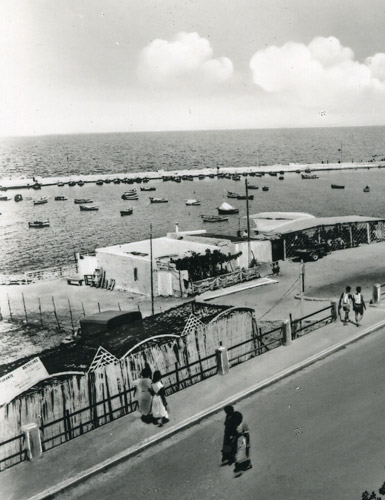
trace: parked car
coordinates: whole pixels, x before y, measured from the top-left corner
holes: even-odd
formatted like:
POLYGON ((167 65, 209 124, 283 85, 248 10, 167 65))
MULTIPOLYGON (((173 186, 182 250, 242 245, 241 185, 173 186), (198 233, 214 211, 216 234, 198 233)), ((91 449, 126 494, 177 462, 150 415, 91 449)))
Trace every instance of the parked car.
POLYGON ((309 247, 296 249, 294 252, 295 256, 303 260, 309 260, 316 261, 326 255, 330 252, 330 248, 327 243, 312 243, 309 247))

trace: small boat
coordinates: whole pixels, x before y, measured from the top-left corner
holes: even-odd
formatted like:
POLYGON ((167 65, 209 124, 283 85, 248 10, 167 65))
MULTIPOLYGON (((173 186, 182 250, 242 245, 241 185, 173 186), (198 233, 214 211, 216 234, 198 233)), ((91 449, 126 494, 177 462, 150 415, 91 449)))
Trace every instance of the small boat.
POLYGON ((104 184, 104 181, 100 179, 96 181, 96 185, 100 185, 99 186, 104 184))
POLYGON ((345 186, 344 185, 332 184, 331 183, 331 188, 334 189, 345 189, 345 186))
POLYGON ((225 174, 223 173, 218 173, 217 176, 218 179, 223 178, 225 178, 225 174))
POLYGON ((248 189, 255 190, 259 189, 259 186, 252 184, 248 184, 248 189))
POLYGON ((182 178, 178 176, 179 177, 175 177, 174 176, 173 181, 178 183, 182 182, 182 178))
POLYGON ((254 199, 254 195, 252 194, 247 196, 245 195, 238 195, 237 198, 239 200, 245 200, 247 199, 252 200, 254 199))
POLYGON ((132 190, 126 192, 120 197, 124 200, 137 200, 139 199, 138 196, 136 189, 132 189, 132 190))
POLYGON ((237 193, 228 191, 227 193, 227 197, 230 198, 238 199, 239 196, 241 196, 237 193))
POLYGON ((80 205, 80 211, 97 211, 100 209, 96 206, 88 206, 80 205))
POLYGON ((64 187, 64 182, 58 182, 57 185, 59 187, 64 187))
POLYGON ((271 171, 269 172, 268 172, 270 176, 272 176, 276 177, 277 176, 277 172, 271 171))
POLYGON ((255 172, 254 175, 256 177, 262 177, 264 176, 264 172, 255 172))
POLYGON ((125 216, 132 215, 133 211, 133 208, 131 207, 120 211, 121 216, 125 216))
POLYGON ((279 173, 282 177, 285 173, 284 171, 279 171, 279 173))
POLYGON ((206 176, 203 174, 199 174, 198 177, 200 180, 204 179, 206 176))
POLYGON ((215 175, 212 173, 211 173, 207 176, 210 178, 215 178, 215 175))
POLYGON ((45 221, 37 221, 29 222, 28 225, 31 228, 40 228, 49 227, 50 225, 49 221, 47 220, 45 221))
POLYGON ((68 185, 71 187, 76 186, 76 181, 69 181, 68 185))
POLYGON ((235 181, 239 181, 241 180, 241 176, 238 174, 233 175, 231 178, 233 178, 231 179, 235 181))
POLYGON ((319 177, 318 175, 314 174, 303 174, 302 172, 301 177, 303 179, 318 179, 319 177))
POLYGON ((312 172, 311 169, 307 168, 305 169, 305 173, 311 173, 312 172))
POLYGON ((42 185, 37 182, 36 183, 32 185, 32 187, 33 189, 37 190, 41 189, 42 185))
POLYGON ((370 188, 371 187, 367 186, 363 189, 363 192, 367 192, 365 193, 370 192, 370 188))
POLYGON ((84 186, 85 182, 83 180, 79 180, 77 183, 78 186, 84 186))
POLYGON ((16 194, 14 197, 14 201, 17 202, 19 202, 23 200, 23 198, 21 194, 16 194))
POLYGON ((36 205, 40 205, 48 203, 48 199, 45 197, 38 199, 33 201, 33 204, 36 205))
POLYGON ((140 189, 142 191, 154 191, 157 189, 153 186, 141 186, 140 189))
POLYGON ((279 176, 279 180, 284 180, 284 176, 279 176))
POLYGON ((89 199, 75 199, 74 202, 76 204, 82 204, 93 203, 93 200, 89 199))
POLYGON ((243 172, 242 175, 243 176, 245 177, 249 175, 248 174, 247 172, 243 172))
POLYGON ((114 180, 113 178, 113 183, 116 184, 120 184, 120 179, 119 178, 115 178, 114 180))
POLYGON ((111 179, 107 178, 108 179, 104 179, 104 183, 108 184, 111 183, 111 179))
POLYGON ((269 187, 267 186, 263 186, 262 189, 262 191, 269 191, 269 187))
POLYGON ((189 181, 193 181, 194 179, 192 175, 182 175, 182 180, 189 181))
POLYGON ((189 199, 185 201, 186 206, 200 206, 201 204, 201 202, 195 199, 189 199))
POLYGON ((235 207, 232 206, 226 202, 224 202, 216 209, 218 210, 218 214, 223 215, 230 214, 234 214, 239 213, 239 209, 235 207))
POLYGON ((142 180, 143 183, 148 183, 150 179, 146 177, 145 176, 142 180))
POLYGON ((6 196, 0 196, 0 201, 8 201, 11 199, 6 196))
POLYGON ((168 201, 167 199, 163 198, 157 198, 151 197, 149 198, 151 203, 167 203, 168 201))
POLYGON ((222 222, 230 220, 228 219, 230 218, 226 216, 214 215, 202 215, 202 218, 203 222, 208 222, 212 223, 217 222, 222 222))
POLYGON ((63 196, 55 196, 55 201, 67 201, 68 199, 67 197, 63 196))

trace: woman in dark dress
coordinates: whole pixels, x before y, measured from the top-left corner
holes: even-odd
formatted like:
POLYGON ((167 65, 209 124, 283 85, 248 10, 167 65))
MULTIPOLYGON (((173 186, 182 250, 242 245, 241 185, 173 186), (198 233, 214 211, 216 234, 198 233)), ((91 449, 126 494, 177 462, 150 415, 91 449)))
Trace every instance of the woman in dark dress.
POLYGON ((234 409, 232 405, 226 405, 224 409, 226 416, 224 424, 224 434, 222 450, 222 461, 221 465, 230 465, 234 462, 235 458, 234 447, 234 427, 232 419, 234 413, 234 409))

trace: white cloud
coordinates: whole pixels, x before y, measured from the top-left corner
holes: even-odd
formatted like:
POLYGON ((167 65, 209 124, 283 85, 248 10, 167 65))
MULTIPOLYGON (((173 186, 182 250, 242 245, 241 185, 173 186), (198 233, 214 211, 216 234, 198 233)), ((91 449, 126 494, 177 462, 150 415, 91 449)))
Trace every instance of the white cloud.
POLYGON ((229 80, 233 73, 233 65, 230 59, 226 57, 213 58, 213 50, 209 41, 205 38, 200 37, 198 33, 189 33, 181 32, 171 41, 156 39, 141 51, 139 62, 138 73, 140 80, 145 84, 168 88, 189 88, 201 85, 210 87, 219 85, 229 80))
POLYGON ((256 52, 250 60, 253 82, 268 93, 280 93, 293 101, 300 102, 304 105, 332 106, 336 108, 350 106, 354 103, 363 105, 363 99, 377 98, 385 93, 385 54, 377 54, 362 63, 354 59, 354 53, 350 48, 342 46, 339 40, 334 37, 316 37, 307 45, 299 43, 289 42, 280 47, 272 46, 256 52))

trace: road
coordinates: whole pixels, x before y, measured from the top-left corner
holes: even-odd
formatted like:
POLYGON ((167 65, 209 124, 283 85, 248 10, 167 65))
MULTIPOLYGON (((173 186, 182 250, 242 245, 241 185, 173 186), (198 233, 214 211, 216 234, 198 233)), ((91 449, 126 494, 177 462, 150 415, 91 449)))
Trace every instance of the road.
POLYGON ((181 499, 185 500, 210 499, 224 500, 237 498, 270 500, 359 500, 364 490, 377 490, 385 480, 385 427, 384 423, 385 405, 384 391, 385 369, 385 329, 278 383, 237 404, 237 409, 243 413, 251 430, 253 469, 236 479, 230 467, 220 467, 220 453, 223 425, 223 415, 219 414, 151 449, 60 495, 58 499, 105 500, 138 499, 154 498, 158 500, 181 499))

